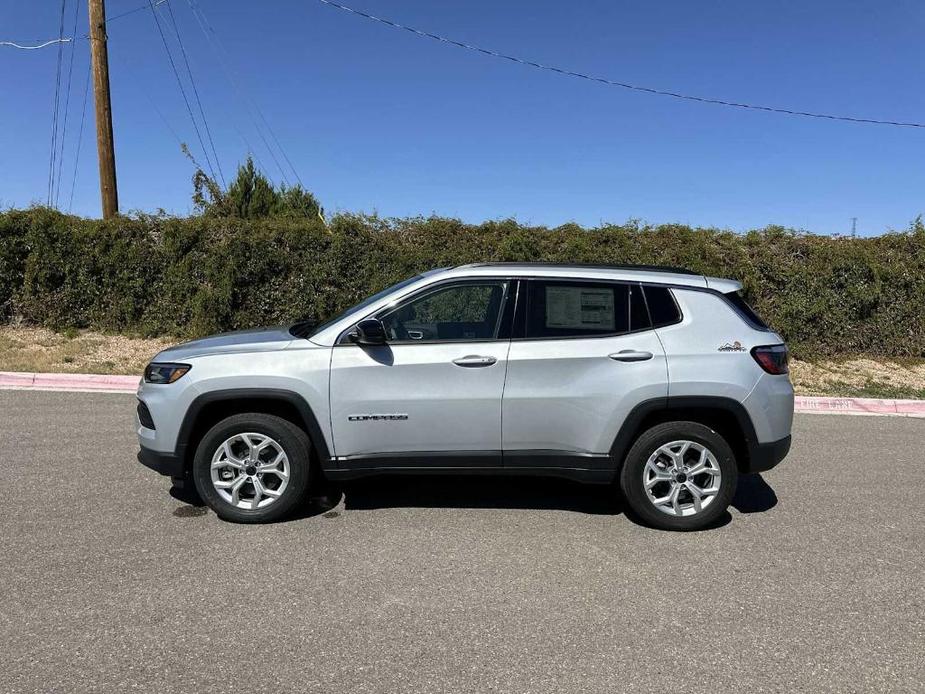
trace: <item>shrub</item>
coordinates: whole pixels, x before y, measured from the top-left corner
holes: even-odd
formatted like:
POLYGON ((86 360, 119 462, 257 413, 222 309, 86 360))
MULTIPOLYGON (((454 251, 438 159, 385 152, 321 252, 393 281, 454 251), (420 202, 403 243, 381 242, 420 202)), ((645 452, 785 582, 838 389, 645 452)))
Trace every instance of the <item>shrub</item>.
POLYGON ((526 226, 510 220, 471 225, 445 218, 384 219, 346 214, 334 217, 327 228, 320 219, 208 217, 121 217, 107 222, 83 219, 39 208, 0 213, 0 313, 57 329, 87 327, 109 331, 186 336, 332 315, 384 287, 425 269, 489 260, 606 263, 645 263, 684 266, 703 274, 739 278, 756 310, 789 341, 796 355, 806 357, 861 353, 890 356, 925 356, 925 229, 918 221, 909 231, 872 238, 829 238, 772 227, 744 234, 676 225, 606 225, 588 230, 572 224, 553 229, 526 226))

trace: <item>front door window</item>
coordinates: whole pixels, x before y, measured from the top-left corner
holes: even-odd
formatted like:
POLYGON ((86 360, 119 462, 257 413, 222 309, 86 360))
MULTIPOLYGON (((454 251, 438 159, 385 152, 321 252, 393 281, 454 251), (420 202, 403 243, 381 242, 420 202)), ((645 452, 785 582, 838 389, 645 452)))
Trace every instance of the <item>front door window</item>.
POLYGON ((446 286, 413 298, 379 316, 385 327, 387 338, 390 343, 415 342, 497 340, 507 283, 498 281, 482 283, 463 283, 446 286))

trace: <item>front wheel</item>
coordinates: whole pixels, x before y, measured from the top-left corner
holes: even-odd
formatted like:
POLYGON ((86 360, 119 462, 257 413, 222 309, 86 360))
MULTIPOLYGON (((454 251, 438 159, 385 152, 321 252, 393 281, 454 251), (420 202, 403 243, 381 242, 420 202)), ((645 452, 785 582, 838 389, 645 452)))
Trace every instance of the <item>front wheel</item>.
POLYGON ((621 489, 631 509, 647 524, 666 530, 697 530, 712 523, 726 510, 734 495, 737 479, 737 467, 730 445, 714 430, 700 423, 683 421, 659 424, 644 432, 636 441, 627 455, 620 477, 621 489))
POLYGON ((198 445, 193 464, 193 477, 197 490, 204 501, 223 519, 237 522, 256 523, 276 520, 291 512, 305 497, 309 486, 311 446, 307 433, 287 420, 260 413, 234 415, 222 420, 208 431, 198 445))

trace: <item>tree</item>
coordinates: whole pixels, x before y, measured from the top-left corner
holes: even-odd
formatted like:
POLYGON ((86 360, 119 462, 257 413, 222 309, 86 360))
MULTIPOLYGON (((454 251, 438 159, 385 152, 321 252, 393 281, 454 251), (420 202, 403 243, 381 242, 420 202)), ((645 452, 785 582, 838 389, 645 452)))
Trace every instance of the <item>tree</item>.
POLYGON ((239 167, 235 178, 225 190, 198 166, 193 178, 193 203, 203 215, 213 217, 233 217, 247 219, 274 217, 301 218, 318 218, 325 222, 323 210, 314 195, 297 184, 291 187, 283 184, 277 187, 255 167, 252 158, 248 157, 245 163, 239 167))

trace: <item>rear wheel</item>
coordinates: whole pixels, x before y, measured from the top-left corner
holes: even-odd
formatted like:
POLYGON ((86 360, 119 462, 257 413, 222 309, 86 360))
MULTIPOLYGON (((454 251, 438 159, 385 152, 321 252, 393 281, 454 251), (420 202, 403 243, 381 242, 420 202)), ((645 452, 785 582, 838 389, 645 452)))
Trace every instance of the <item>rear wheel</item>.
POLYGON ((631 509, 646 523, 655 527, 672 530, 694 530, 709 525, 726 510, 734 494, 737 478, 737 468, 733 453, 726 440, 714 430, 700 423, 683 421, 660 424, 644 432, 633 445, 625 460, 620 479, 622 491, 631 509))
POLYGON ((304 431, 287 420, 271 415, 253 413, 235 415, 222 420, 208 431, 198 446, 193 463, 193 478, 199 495, 220 517, 234 522, 256 523, 277 520, 292 511, 305 497, 309 487, 311 446, 308 436, 304 431))

